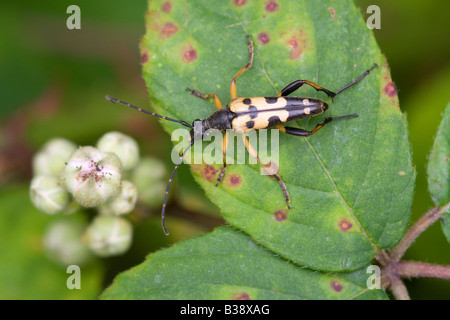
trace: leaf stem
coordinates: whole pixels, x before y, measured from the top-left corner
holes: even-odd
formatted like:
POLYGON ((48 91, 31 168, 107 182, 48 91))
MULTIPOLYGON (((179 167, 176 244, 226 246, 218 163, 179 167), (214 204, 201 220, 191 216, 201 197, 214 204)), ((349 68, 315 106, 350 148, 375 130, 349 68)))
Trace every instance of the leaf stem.
POLYGON ((397 266, 396 270, 398 275, 403 278, 419 277, 436 278, 450 280, 450 265, 446 266, 425 263, 421 262, 411 261, 401 261, 397 266))
POLYGON ((390 284, 390 288, 392 293, 396 300, 410 300, 410 297, 405 285, 404 284, 402 280, 398 277, 394 277, 391 282, 390 284))
POLYGON ((435 222, 442 217, 442 215, 450 209, 450 203, 448 203, 442 207, 437 206, 431 209, 422 216, 408 231, 402 239, 397 246, 392 249, 389 255, 393 261, 398 262, 403 256, 406 251, 419 235, 435 222))
POLYGON ((384 250, 380 250, 375 257, 383 267, 382 272, 382 282, 383 288, 389 288, 394 296, 398 300, 410 300, 408 292, 401 278, 424 277, 445 279, 450 280, 450 266, 444 266, 412 261, 400 261, 406 251, 419 235, 435 222, 442 217, 442 215, 450 209, 450 203, 448 203, 441 207, 437 206, 431 209, 422 216, 407 232, 396 247, 394 247, 389 253, 384 250))

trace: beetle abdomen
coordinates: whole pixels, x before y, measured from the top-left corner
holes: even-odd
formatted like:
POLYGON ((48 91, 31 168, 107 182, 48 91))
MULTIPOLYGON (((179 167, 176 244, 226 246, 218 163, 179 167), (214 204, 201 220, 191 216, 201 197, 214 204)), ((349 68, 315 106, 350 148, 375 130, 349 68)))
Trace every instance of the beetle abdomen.
POLYGON ((262 129, 301 119, 305 117, 317 115, 322 113, 328 108, 327 104, 318 99, 297 97, 254 97, 250 98, 237 98, 230 102, 230 111, 234 112, 236 116, 232 121, 232 128, 237 131, 245 132, 254 129, 262 129))

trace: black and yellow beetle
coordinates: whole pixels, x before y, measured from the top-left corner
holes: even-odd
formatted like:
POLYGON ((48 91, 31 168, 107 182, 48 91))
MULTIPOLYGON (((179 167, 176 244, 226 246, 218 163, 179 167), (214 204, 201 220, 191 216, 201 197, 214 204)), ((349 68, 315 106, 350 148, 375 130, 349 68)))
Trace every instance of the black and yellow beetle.
POLYGON ((327 124, 334 120, 344 119, 359 116, 354 114, 337 117, 327 117, 311 131, 298 128, 285 126, 286 123, 321 114, 328 109, 328 103, 316 98, 292 97, 288 96, 305 84, 311 86, 317 91, 322 91, 332 98, 359 82, 377 66, 376 63, 355 80, 335 93, 308 80, 297 80, 284 87, 276 96, 266 97, 237 97, 237 89, 236 80, 242 73, 251 68, 253 60, 253 43, 248 36, 249 62, 232 78, 230 87, 231 101, 224 109, 221 102, 216 94, 204 94, 190 88, 185 89, 195 96, 204 99, 213 99, 214 104, 218 110, 203 120, 195 120, 192 125, 184 121, 169 118, 143 109, 109 96, 105 99, 115 103, 119 103, 162 119, 179 123, 191 129, 191 143, 182 153, 170 176, 166 189, 161 215, 163 229, 166 235, 169 234, 165 226, 165 211, 169 188, 175 172, 189 148, 194 144, 194 139, 203 138, 205 133, 210 129, 215 129, 225 132, 222 145, 223 157, 223 166, 217 180, 216 186, 222 181, 226 170, 226 154, 228 142, 229 129, 241 134, 244 144, 250 155, 260 163, 269 175, 275 178, 279 183, 283 192, 288 209, 290 200, 287 189, 276 169, 274 170, 271 163, 262 163, 257 153, 244 134, 249 131, 274 127, 284 133, 296 136, 307 137, 317 132, 327 124), (194 125, 195 121, 201 121, 201 134, 194 136, 194 125))

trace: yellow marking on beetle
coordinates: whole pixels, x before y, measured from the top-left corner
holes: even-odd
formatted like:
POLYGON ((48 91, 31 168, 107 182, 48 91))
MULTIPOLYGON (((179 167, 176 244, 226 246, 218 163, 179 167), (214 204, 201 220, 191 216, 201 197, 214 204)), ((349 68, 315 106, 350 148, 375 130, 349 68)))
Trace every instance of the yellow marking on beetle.
POLYGON ((237 98, 231 101, 229 104, 230 111, 237 113, 249 111, 249 107, 252 106, 256 107, 257 111, 261 111, 269 109, 276 109, 285 107, 287 104, 285 97, 278 97, 274 103, 267 103, 266 98, 264 97, 252 97, 250 100, 251 104, 245 104, 243 99, 250 99, 248 98, 237 98))
POLYGON ((304 100, 302 101, 305 106, 308 106, 310 103, 309 99, 305 98, 306 99, 302 99, 304 100))
POLYGON ((289 111, 280 109, 282 110, 276 110, 259 113, 257 117, 253 119, 251 118, 250 114, 239 115, 234 118, 232 122, 232 128, 237 131, 242 132, 246 132, 252 130, 268 128, 269 124, 269 118, 274 117, 278 117, 282 123, 286 122, 289 116, 289 111), (249 129, 249 124, 254 124, 250 127, 249 129))
MULTIPOLYGON (((305 114, 308 115, 309 115, 311 110, 308 106, 308 108, 305 108, 304 111, 305 114)), ((308 103, 309 105, 309 102, 308 103)))

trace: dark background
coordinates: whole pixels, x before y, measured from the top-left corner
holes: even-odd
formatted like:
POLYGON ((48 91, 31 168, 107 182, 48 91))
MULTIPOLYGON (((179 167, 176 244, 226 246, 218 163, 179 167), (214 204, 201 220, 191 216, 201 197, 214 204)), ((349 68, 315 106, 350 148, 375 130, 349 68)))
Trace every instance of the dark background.
MULTIPOLYGON (((70 295, 39 283, 39 278, 51 279, 56 274, 61 274, 61 269, 41 257, 39 243, 33 251, 24 245, 23 252, 10 252, 9 245, 34 234, 37 238, 51 218, 45 216, 28 204, 28 187, 31 176, 31 155, 52 136, 64 136, 79 145, 92 145, 103 133, 113 130, 124 132, 138 139, 142 154, 154 156, 169 164, 171 141, 155 120, 133 112, 126 112, 104 100, 105 93, 124 98, 137 105, 148 106, 147 92, 141 76, 139 42, 145 31, 144 16, 147 1, 87 1, 1 1, 0 6, 0 204, 0 223, 6 224, 12 238, 0 237, 0 298, 95 298, 117 273, 142 261, 147 253, 169 244, 159 229, 159 207, 152 211, 138 209, 132 221, 135 225, 135 237, 132 249, 125 256, 92 262, 88 287, 92 290, 84 294, 70 295), (67 7, 75 3, 81 7, 81 30, 66 29, 67 7), (13 283, 13 277, 23 279, 21 283, 13 283), (25 281, 23 274, 34 275, 25 281)), ((412 222, 433 206, 427 189, 426 170, 427 157, 443 111, 450 98, 450 59, 449 23, 450 1, 354 1, 364 16, 368 5, 377 4, 381 9, 381 29, 373 32, 391 67, 392 78, 397 86, 401 109, 407 114, 414 161, 417 171, 417 175, 412 222)), ((185 166, 178 175, 171 206, 177 231, 169 240, 174 242, 200 234, 222 223, 218 210, 206 199, 185 166)), ((408 251, 405 258, 433 263, 450 264, 450 249, 438 222, 424 233, 408 251)), ((450 283, 443 280, 429 279, 414 279, 406 282, 412 299, 450 299, 450 283)))

